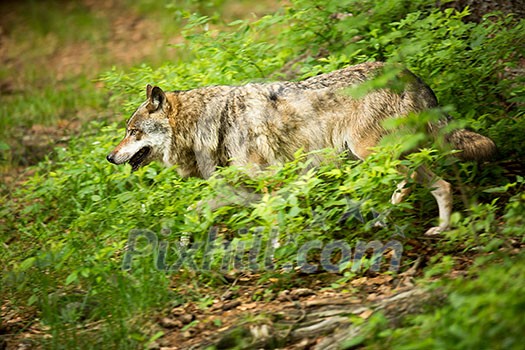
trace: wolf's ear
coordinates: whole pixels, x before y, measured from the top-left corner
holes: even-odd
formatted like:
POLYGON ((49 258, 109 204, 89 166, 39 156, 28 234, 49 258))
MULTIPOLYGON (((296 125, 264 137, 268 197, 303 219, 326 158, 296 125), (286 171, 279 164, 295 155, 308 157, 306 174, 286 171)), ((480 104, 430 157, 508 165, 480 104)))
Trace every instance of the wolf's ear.
POLYGON ((146 89, 147 99, 150 99, 152 90, 153 88, 153 86, 149 84, 147 84, 146 89))
POLYGON ((156 86, 150 89, 152 90, 148 92, 149 97, 148 95, 150 109, 151 111, 155 111, 163 107, 163 106, 166 101, 166 96, 162 89, 156 86))

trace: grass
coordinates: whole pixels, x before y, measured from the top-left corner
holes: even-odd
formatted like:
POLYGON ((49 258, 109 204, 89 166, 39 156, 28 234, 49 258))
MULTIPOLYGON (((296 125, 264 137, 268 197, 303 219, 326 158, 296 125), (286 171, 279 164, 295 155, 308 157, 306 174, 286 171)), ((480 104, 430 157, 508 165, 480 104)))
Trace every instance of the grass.
MULTIPOLYGON (((34 90, 30 93, 26 92, 4 97, 1 109, 1 113, 6 116, 20 116, 17 118, 8 118, 2 119, 0 126, 4 132, 3 136, 7 137, 8 133, 15 127, 29 129, 32 125, 37 124, 52 125, 61 119, 71 119, 78 118, 78 114, 83 110, 96 109, 100 109, 104 107, 105 97, 105 92, 95 88, 92 80, 86 76, 78 76, 72 81, 55 85, 48 85, 34 90)), ((35 78, 36 81, 42 78, 35 78)))
MULTIPOLYGON (((427 148, 403 161, 392 158, 396 145, 362 163, 344 161, 339 169, 330 164, 308 173, 302 154, 294 161, 252 180, 235 169, 226 169, 209 181, 179 178, 172 169, 162 169, 155 163, 130 175, 129 168, 113 166, 103 160, 107 152, 118 142, 124 119, 143 96, 145 82, 157 82, 168 89, 255 81, 277 76, 306 76, 375 58, 403 62, 426 78, 449 110, 506 145, 504 153, 510 160, 522 153, 519 131, 524 127, 518 80, 506 75, 521 58, 507 54, 522 40, 523 23, 502 18, 476 25, 461 21, 466 13, 433 11, 424 0, 411 2, 409 9, 395 0, 376 2, 295 0, 287 10, 256 20, 240 21, 225 27, 216 13, 222 11, 235 20, 235 14, 257 10, 252 1, 183 1, 178 8, 170 2, 144 0, 124 3, 97 10, 79 3, 35 2, 5 5, 9 52, 0 71, 1 101, 0 146, 4 171, 24 163, 25 152, 13 152, 25 143, 51 131, 68 138, 50 153, 49 143, 41 146, 49 156, 31 168, 23 183, 6 185, 0 201, 0 262, 0 300, 6 301, 9 319, 10 335, 35 329, 33 343, 48 348, 142 348, 169 331, 160 328, 155 320, 173 308, 194 303, 206 310, 220 294, 231 266, 221 259, 235 247, 252 244, 259 234, 266 247, 276 229, 283 243, 274 253, 276 270, 261 274, 255 284, 278 290, 301 285, 303 277, 279 270, 296 257, 299 245, 317 239, 325 243, 344 238, 353 247, 358 240, 391 239, 392 231, 372 227, 374 213, 388 211, 402 233, 408 257, 401 268, 408 268, 414 255, 435 254, 436 259, 426 259, 428 279, 441 277, 452 270, 456 261, 480 253, 508 255, 507 266, 518 278, 524 274, 506 248, 522 240, 524 204, 522 179, 496 165, 484 168, 453 162, 427 148), (433 223, 435 203, 427 192, 418 189, 408 202, 394 208, 388 203, 394 183, 401 180, 396 168, 401 162, 409 168, 420 162, 431 162, 480 204, 456 203, 452 230, 424 252, 410 252, 422 231, 433 223), (207 272, 182 269, 168 273, 158 272, 161 246, 167 250, 165 265, 172 266, 177 260, 181 238, 191 237, 193 244, 206 241, 211 228, 217 228, 222 244, 217 246, 207 272), (230 205, 215 211, 195 212, 187 208, 227 190, 227 183, 241 184, 263 194, 263 200, 251 206, 230 205), (131 271, 121 270, 131 229, 149 229, 158 239, 139 239, 131 271), (349 208, 349 199, 360 200, 366 224, 355 220, 339 221, 349 208), (61 120, 80 120, 78 129, 60 131, 61 120), (184 40, 187 46, 173 48, 166 44, 184 40), (330 15, 350 12, 354 15, 336 19, 330 15), (195 8, 209 16, 190 15, 195 8), (510 130, 509 119, 518 126, 510 130)), ((407 341, 416 342, 433 328, 433 313, 406 325, 406 334, 422 324, 423 330, 407 341)), ((448 306, 443 311, 451 323, 463 326, 465 320, 448 306)), ((484 332, 486 313, 471 312, 468 317, 481 325, 475 332, 484 332)), ((486 284, 481 283, 478 301, 489 300, 496 314, 498 303, 484 295, 489 292, 486 284)), ((502 271, 500 267, 477 274, 489 283, 502 271)), ((347 270, 335 285, 345 288, 355 275, 347 270)), ((473 291, 453 286, 462 307, 470 307, 461 297, 473 291)), ((509 324, 519 319, 516 303, 510 301, 509 324)), ((194 252, 197 265, 206 261, 202 246, 194 252)), ((401 344, 395 333, 370 334, 370 338, 390 336, 401 344)), ((518 285, 505 300, 514 299, 518 285)), ((436 340, 449 334, 433 334, 436 340)))
POLYGON ((109 22, 107 18, 96 14, 91 11, 89 7, 80 2, 72 2, 66 3, 54 0, 44 2, 31 0, 19 5, 3 5, 11 7, 16 13, 12 16, 8 16, 4 24, 7 31, 12 33, 12 38, 20 42, 29 42, 38 43, 38 40, 51 35, 58 44, 75 43, 81 41, 87 41, 94 44, 107 39, 109 34, 109 22), (26 27, 26 31, 15 30, 21 24, 26 27))

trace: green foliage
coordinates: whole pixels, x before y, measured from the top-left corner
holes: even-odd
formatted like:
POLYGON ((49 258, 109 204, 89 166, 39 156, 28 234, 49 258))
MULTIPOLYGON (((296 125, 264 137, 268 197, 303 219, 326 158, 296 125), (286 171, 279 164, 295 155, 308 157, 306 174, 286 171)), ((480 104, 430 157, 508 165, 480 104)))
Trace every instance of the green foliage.
MULTIPOLYGON (((392 207, 389 200, 396 183, 403 178, 397 170, 400 164, 413 171, 417 165, 430 163, 457 176, 455 184, 483 202, 466 208, 459 202, 453 218, 454 227, 438 244, 446 254, 433 262, 427 276, 441 275, 451 269, 451 260, 446 251, 497 250, 508 237, 521 237, 525 210, 522 178, 507 178, 478 170, 471 165, 458 166, 429 146, 403 160, 397 158, 406 145, 420 144, 413 133, 381 147, 381 152, 360 163, 326 153, 331 161, 312 171, 307 156, 298 152, 295 160, 250 179, 241 169, 225 168, 209 181, 178 178, 174 169, 162 169, 154 163, 130 175, 129 168, 112 166, 104 160, 106 153, 117 143, 123 124, 88 123, 88 132, 34 168, 35 174, 0 207, 2 232, 0 244, 8 248, 0 252, 0 294, 18 307, 32 309, 54 334, 50 347, 137 348, 160 335, 144 330, 145 315, 152 310, 193 299, 205 308, 210 302, 209 296, 186 292, 201 285, 218 283, 217 272, 253 267, 248 248, 260 238, 263 248, 254 263, 270 274, 280 270, 293 276, 299 249, 305 243, 317 240, 324 244, 341 238, 353 245, 359 240, 418 238, 436 217, 429 209, 436 205, 425 190, 418 189, 408 202, 392 207), (141 235, 129 271, 122 268, 131 229, 148 229, 158 238, 157 242, 141 235), (244 204, 241 198, 212 211, 198 204, 233 196, 242 197, 246 188, 261 196, 251 204, 244 204), (193 259, 196 266, 208 265, 208 270, 197 273, 187 265, 176 266, 178 252, 196 243, 193 259), (97 334, 75 332, 75 326, 100 321, 103 331, 97 334), (218 231, 216 246, 205 255, 204 244, 215 227, 218 231), (387 221, 387 228, 375 228, 378 217, 387 221), (235 261, 235 252, 241 252, 242 262, 235 261), (174 272, 158 271, 175 265, 174 272), (416 199, 424 203, 414 209, 416 199)), ((144 86, 152 82, 166 89, 186 89, 215 84, 236 84, 282 78, 301 78, 374 59, 404 64, 423 78, 457 119, 491 135, 506 156, 516 159, 523 155, 523 77, 512 74, 524 56, 516 48, 523 47, 523 21, 493 15, 479 25, 462 21, 468 12, 433 9, 433 1, 341 1, 295 0, 286 10, 252 21, 237 21, 220 30, 214 29, 219 20, 172 5, 167 11, 185 23, 180 62, 168 62, 157 67, 145 64, 125 72, 115 68, 100 77, 111 92, 110 107, 127 116, 145 98, 144 86)), ((413 321, 417 331, 406 340, 416 342, 431 333, 432 344, 472 348, 483 333, 498 325, 490 336, 494 341, 509 328, 508 343, 515 341, 514 324, 524 324, 516 310, 523 311, 516 286, 510 285, 512 280, 523 279, 523 270, 515 263, 506 275, 499 266, 479 273, 479 283, 472 281, 464 287, 454 285, 448 307, 413 321), (492 282, 504 297, 500 303, 488 290, 492 282), (495 311, 502 305, 511 309, 508 313, 495 311), (462 309, 461 316, 454 313, 453 306, 462 309)), ((413 122, 436 117, 431 113, 407 118, 406 128, 416 126, 413 122)), ((21 114, 16 103, 3 107, 6 114, 21 114)), ((404 330, 391 334, 394 343, 403 345, 404 330)), ((346 278, 355 274, 345 265, 346 278)), ((35 116, 43 111, 35 104, 35 116)), ((185 1, 191 3, 206 4, 202 1, 185 1)))
MULTIPOLYGON (((506 258, 502 261, 489 264, 483 264, 472 270, 469 276, 463 278, 441 283, 442 293, 448 296, 443 306, 436 302, 427 306, 428 310, 420 315, 409 317, 405 326, 394 330, 384 330, 385 326, 375 330, 377 336, 376 341, 383 347, 386 340, 388 348, 403 349, 515 349, 522 348, 522 326, 525 321, 525 305, 522 296, 524 288, 525 274, 524 256, 521 254, 513 259, 506 258)), ((368 345, 373 346, 373 341, 368 345)))

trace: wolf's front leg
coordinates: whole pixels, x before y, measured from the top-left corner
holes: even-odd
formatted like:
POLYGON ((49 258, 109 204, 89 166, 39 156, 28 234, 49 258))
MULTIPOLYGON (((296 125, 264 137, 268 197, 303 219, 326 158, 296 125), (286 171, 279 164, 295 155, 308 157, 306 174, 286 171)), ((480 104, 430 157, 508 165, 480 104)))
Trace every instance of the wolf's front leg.
POLYGON ((195 204, 188 207, 188 210, 196 210, 201 213, 205 208, 209 208, 212 212, 222 207, 230 205, 247 206, 251 204, 256 202, 261 199, 261 195, 250 191, 244 188, 235 188, 229 185, 222 188, 220 192, 214 197, 210 199, 206 200, 200 200, 195 204))

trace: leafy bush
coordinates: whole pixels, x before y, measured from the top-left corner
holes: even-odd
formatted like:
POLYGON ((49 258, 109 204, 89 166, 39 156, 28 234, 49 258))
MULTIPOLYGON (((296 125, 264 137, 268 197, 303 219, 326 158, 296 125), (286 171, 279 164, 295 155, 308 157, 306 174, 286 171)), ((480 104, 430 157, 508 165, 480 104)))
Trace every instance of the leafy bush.
POLYGON ((522 254, 514 259, 506 258, 502 261, 476 267, 465 279, 459 279, 442 283, 442 292, 448 296, 443 306, 438 303, 429 306, 430 310, 420 315, 409 317, 406 326, 395 330, 386 330, 379 334, 378 338, 383 346, 386 339, 388 347, 398 349, 477 349, 481 348, 500 349, 516 349, 522 347, 521 343, 522 325, 525 321, 525 304, 521 296, 524 287, 523 283, 525 275, 524 255, 522 254))
MULTIPOLYGON (((105 155, 117 142, 122 125, 91 123, 88 128, 99 132, 72 141, 67 148, 56 149, 56 156, 38 165, 28 182, 19 188, 1 210, 3 230, 11 234, 0 239, 9 249, 1 251, 2 277, 0 292, 17 307, 32 308, 58 339, 67 339, 68 347, 90 344, 133 349, 157 336, 141 329, 146 312, 195 297, 182 292, 192 286, 214 282, 212 271, 228 270, 237 265, 224 260, 227 252, 253 243, 259 234, 267 248, 280 239, 269 259, 275 266, 290 272, 290 264, 304 242, 319 240, 324 243, 343 238, 353 244, 359 240, 419 237, 434 218, 434 213, 413 209, 414 198, 423 199, 423 208, 435 206, 427 191, 418 190, 410 201, 394 207, 388 203, 394 186, 402 177, 396 170, 400 163, 411 169, 422 162, 432 162, 439 168, 457 168, 455 184, 472 194, 489 189, 479 196, 484 202, 454 214, 454 228, 440 243, 444 250, 499 249, 506 235, 519 236, 524 210, 521 179, 505 178, 494 168, 484 172, 471 165, 459 166, 428 148, 401 161, 392 156, 400 151, 400 145, 385 146, 380 153, 361 163, 338 159, 342 166, 324 165, 320 169, 307 171, 307 159, 299 152, 295 160, 251 180, 238 169, 223 169, 212 180, 180 179, 173 169, 161 169, 155 163, 130 175, 127 167, 113 167, 104 161, 105 155), (248 187, 262 197, 253 204, 231 203, 215 211, 189 209, 238 187, 248 187), (195 265, 208 264, 209 271, 198 274, 177 264, 177 253, 200 244, 194 255, 195 265), (100 321, 105 329, 101 336, 75 333, 66 325, 100 321), (202 252, 215 227, 218 237, 212 260, 202 252), (381 229, 372 227, 379 213, 389 212, 389 227, 381 229), (130 271, 121 267, 130 243, 138 250, 129 262, 130 271), (157 269, 175 264, 179 283, 173 287, 171 275, 157 269), (133 229, 150 230, 156 238, 145 233, 135 241, 128 240, 133 229), (493 186, 503 180, 505 189, 493 186)), ((493 15, 479 25, 462 21, 468 12, 433 9, 433 1, 341 1, 295 0, 287 10, 252 21, 235 21, 223 31, 211 29, 210 18, 177 10, 179 16, 186 16, 184 55, 182 61, 154 67, 145 64, 127 72, 112 70, 101 77, 112 94, 112 106, 126 116, 144 99, 144 85, 152 82, 168 89, 185 89, 214 84, 232 84, 282 78, 301 78, 370 60, 400 61, 422 77, 434 90, 441 101, 459 119, 491 135, 506 156, 517 158, 524 154, 520 140, 523 127, 523 78, 513 73, 522 58, 515 49, 524 41, 523 21, 493 15)), ((468 309, 467 295, 475 294, 476 284, 471 284, 451 299, 451 305, 468 309)), ((494 322, 481 320, 485 312, 477 305, 471 313, 481 323, 468 331, 480 333, 494 322)), ((434 334, 436 340, 455 331, 437 318, 422 318, 423 332, 430 332, 430 322, 442 322, 444 334, 434 334)), ((502 294, 511 278, 518 278, 523 271, 517 267, 497 286, 502 294)), ((451 307, 443 311, 451 324, 460 323, 451 307)), ((473 300, 479 304, 486 301, 493 307, 499 305, 492 295, 473 300)), ((460 334, 455 339, 468 348, 471 344, 460 334)), ((479 275, 492 282, 495 270, 479 275)), ((518 301, 508 304, 516 309, 522 307, 518 301)), ((518 291, 511 287, 507 301, 518 291)), ((494 339, 505 331, 497 329, 494 339)))

